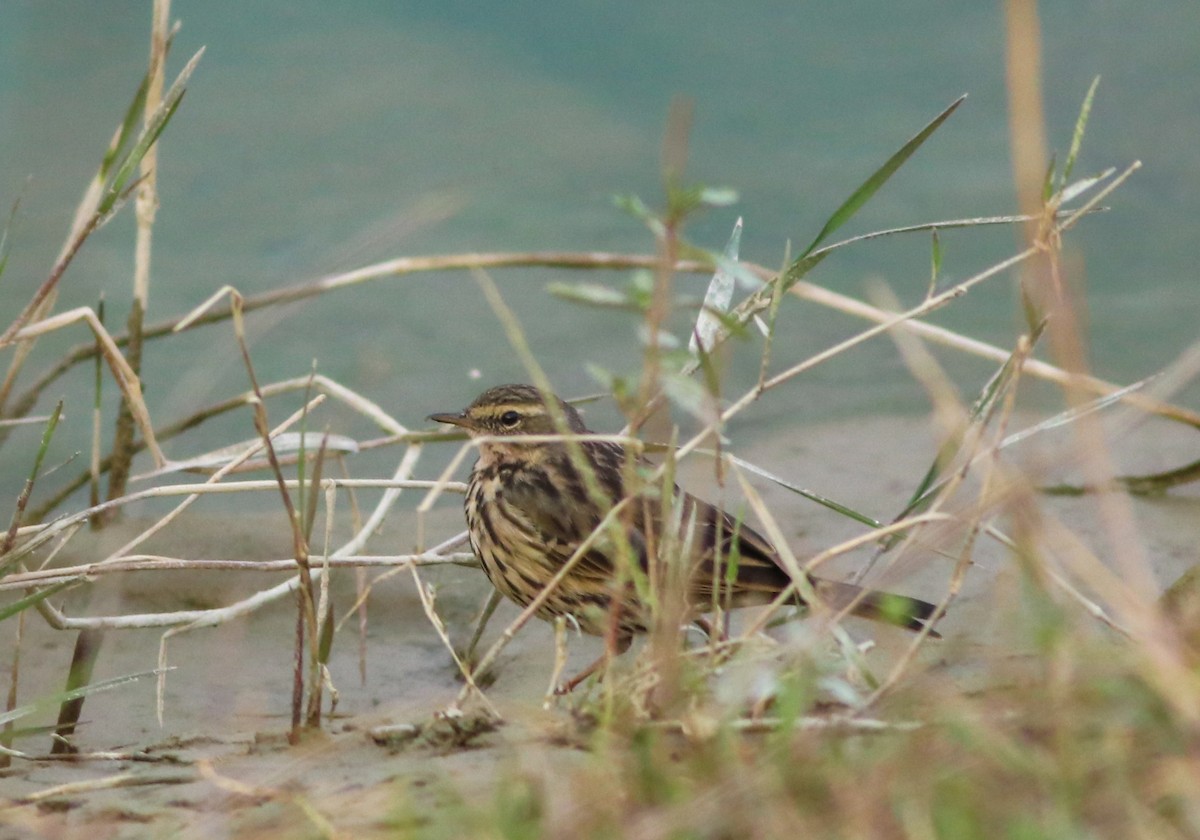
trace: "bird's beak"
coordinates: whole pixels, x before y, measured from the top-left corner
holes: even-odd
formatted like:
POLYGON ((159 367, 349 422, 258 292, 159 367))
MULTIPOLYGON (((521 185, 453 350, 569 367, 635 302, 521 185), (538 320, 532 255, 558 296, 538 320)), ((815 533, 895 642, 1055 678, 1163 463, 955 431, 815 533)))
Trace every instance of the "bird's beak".
POLYGON ((427 419, 437 422, 447 424, 458 426, 469 430, 473 428, 472 423, 464 411, 456 413, 437 413, 429 415, 427 419))

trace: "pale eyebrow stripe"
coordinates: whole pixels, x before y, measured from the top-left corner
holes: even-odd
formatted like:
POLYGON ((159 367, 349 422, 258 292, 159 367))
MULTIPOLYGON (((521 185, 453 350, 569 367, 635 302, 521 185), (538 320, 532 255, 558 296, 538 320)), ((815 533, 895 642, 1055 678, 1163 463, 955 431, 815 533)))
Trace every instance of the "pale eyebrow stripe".
POLYGON ((488 407, 486 413, 490 416, 498 417, 510 410, 517 410, 529 416, 542 415, 546 415, 546 410, 544 406, 539 405, 535 406, 527 403, 519 404, 501 404, 488 407))

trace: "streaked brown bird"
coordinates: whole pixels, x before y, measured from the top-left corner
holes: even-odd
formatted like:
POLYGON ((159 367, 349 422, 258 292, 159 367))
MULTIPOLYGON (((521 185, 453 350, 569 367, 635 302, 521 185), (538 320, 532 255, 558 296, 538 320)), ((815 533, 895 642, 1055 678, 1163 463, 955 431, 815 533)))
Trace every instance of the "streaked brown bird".
MULTIPOLYGON (((555 405, 570 434, 591 434, 571 404, 528 385, 503 385, 487 389, 462 412, 432 414, 429 419, 464 428, 472 438, 488 438, 479 444, 479 456, 471 473, 464 505, 471 545, 491 582, 502 594, 524 607, 538 596, 615 504, 626 497, 630 467, 654 467, 616 442, 582 441, 577 442, 595 480, 584 478, 565 441, 522 441, 522 436, 555 434, 558 430, 547 404, 555 405)), ((619 575, 620 551, 628 551, 644 573, 650 566, 648 555, 664 530, 664 504, 651 486, 634 488, 639 497, 626 506, 620 517, 628 548, 602 536, 586 552, 547 598, 536 615, 548 621, 565 614, 591 635, 614 634, 616 653, 625 652, 635 634, 647 631, 652 619, 626 575, 619 575), (618 592, 617 579, 628 582, 618 592)), ((675 527, 688 551, 689 572, 684 587, 692 618, 711 611, 717 603, 725 608, 767 604, 793 582, 768 539, 723 510, 675 487, 676 501, 682 510, 675 527), (732 574, 727 566, 735 558, 732 574)), ((911 597, 863 589, 855 585, 809 576, 812 589, 826 607, 915 630, 923 628, 936 607, 911 597)), ((568 691, 603 663, 603 657, 566 685, 568 691)))

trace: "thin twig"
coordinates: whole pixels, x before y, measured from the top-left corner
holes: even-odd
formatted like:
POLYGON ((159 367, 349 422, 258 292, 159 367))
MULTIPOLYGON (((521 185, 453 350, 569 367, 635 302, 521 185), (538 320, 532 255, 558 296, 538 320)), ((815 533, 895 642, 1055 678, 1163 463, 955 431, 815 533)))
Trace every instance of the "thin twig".
POLYGON ((42 802, 50 799, 119 788, 141 786, 188 784, 197 780, 193 774, 184 775, 180 774, 155 776, 149 776, 133 770, 101 778, 67 783, 54 786, 11 800, 0 808, 10 808, 42 802))

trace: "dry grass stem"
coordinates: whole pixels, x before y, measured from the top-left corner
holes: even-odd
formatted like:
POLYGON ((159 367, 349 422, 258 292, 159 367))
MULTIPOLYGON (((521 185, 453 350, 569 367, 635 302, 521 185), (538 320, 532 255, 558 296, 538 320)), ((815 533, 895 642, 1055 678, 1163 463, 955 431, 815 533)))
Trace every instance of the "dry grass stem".
POLYGON ((481 701, 490 715, 497 719, 501 718, 500 713, 477 684, 474 679, 474 672, 470 665, 462 660, 446 632, 444 624, 435 609, 435 593, 432 587, 427 585, 422 581, 415 565, 409 565, 410 570, 424 611, 427 618, 450 655, 465 680, 464 692, 470 692, 481 701))
POLYGON ((15 333, 13 340, 18 341, 35 338, 82 321, 90 328, 101 346, 102 351, 117 384, 128 403, 157 466, 162 466, 167 461, 159 448, 142 394, 138 376, 129 365, 108 332, 100 322, 93 310, 87 307, 79 307, 28 325, 15 333))
POLYGON ((192 774, 181 774, 149 776, 137 771, 127 771, 101 778, 62 784, 45 788, 16 800, 10 800, 8 804, 0 807, 9 808, 41 802, 62 797, 67 797, 104 790, 152 785, 164 785, 187 784, 195 780, 192 774))
MULTIPOLYGON (((135 572, 158 571, 222 571, 277 572, 295 571, 295 559, 245 560, 207 558, 180 558, 157 555, 126 555, 119 559, 51 569, 45 569, 10 574, 0 581, 0 591, 21 589, 35 585, 39 586, 72 580, 92 580, 99 576, 135 572)), ((315 563, 332 568, 405 568, 409 565, 428 567, 451 565, 468 568, 478 568, 478 563, 471 552, 443 554, 431 550, 420 554, 382 555, 359 555, 332 557, 326 554, 312 555, 310 559, 315 563)))

